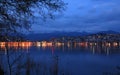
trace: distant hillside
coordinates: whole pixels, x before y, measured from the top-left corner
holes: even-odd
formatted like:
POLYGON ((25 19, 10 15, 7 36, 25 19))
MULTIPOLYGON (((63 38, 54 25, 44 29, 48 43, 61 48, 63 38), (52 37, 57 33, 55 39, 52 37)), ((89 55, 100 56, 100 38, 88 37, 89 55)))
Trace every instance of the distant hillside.
POLYGON ((27 39, 33 41, 37 41, 46 40, 50 40, 51 38, 55 38, 68 37, 73 37, 84 36, 96 34, 120 34, 119 32, 111 31, 112 30, 108 31, 103 31, 95 33, 79 32, 58 32, 44 33, 39 33, 29 34, 25 36, 26 38, 27 39))
POLYGON ((30 40, 35 41, 48 40, 52 38, 58 38, 68 36, 66 37, 71 37, 84 36, 89 34, 86 32, 53 32, 51 33, 42 33, 30 34, 26 36, 26 39, 30 40))
POLYGON ((95 34, 120 34, 120 33, 115 31, 110 30, 108 31, 102 31, 95 34))

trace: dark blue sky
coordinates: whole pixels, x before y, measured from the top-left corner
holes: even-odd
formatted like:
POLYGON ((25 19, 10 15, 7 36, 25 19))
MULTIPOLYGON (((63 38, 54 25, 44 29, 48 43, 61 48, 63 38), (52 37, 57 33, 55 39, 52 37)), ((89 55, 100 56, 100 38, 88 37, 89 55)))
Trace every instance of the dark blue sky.
POLYGON ((40 20, 39 16, 36 20, 33 26, 32 25, 32 30, 35 32, 39 33, 40 32, 45 32, 62 31, 78 31, 76 32, 80 31, 80 32, 84 31, 89 32, 104 31, 109 30, 120 31, 120 0, 63 0, 67 3, 68 3, 66 11, 55 16, 56 18, 55 20, 51 20, 49 19, 45 22, 40 20))

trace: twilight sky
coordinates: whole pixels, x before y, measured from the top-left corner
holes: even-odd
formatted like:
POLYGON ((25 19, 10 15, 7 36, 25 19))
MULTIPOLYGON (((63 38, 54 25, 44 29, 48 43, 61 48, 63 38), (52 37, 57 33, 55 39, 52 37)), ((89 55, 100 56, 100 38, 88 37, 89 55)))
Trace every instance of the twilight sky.
POLYGON ((37 18, 33 26, 32 25, 32 30, 37 33, 43 32, 42 33, 46 32, 61 31, 68 31, 70 32, 75 31, 79 32, 77 31, 83 32, 81 31, 92 32, 103 31, 110 30, 119 31, 120 33, 120 0, 64 0, 65 3, 68 3, 66 11, 55 16, 56 17, 55 20, 48 19, 46 22, 42 21, 41 20, 38 15, 37 18))

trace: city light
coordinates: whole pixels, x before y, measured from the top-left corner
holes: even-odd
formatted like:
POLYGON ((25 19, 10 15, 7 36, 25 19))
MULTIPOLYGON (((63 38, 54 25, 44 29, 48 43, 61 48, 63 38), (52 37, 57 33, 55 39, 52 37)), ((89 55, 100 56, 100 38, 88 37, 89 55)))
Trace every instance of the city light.
MULTIPOLYGON (((86 47, 87 48, 89 46, 93 47, 94 46, 99 46, 100 44, 96 43, 89 42, 91 43, 87 42, 73 42, 75 43, 67 42, 68 43, 60 42, 54 42, 48 41, 50 42, 44 41, 40 41, 42 42, 0 42, 0 47, 1 49, 5 49, 5 47, 11 48, 15 48, 17 51, 18 48, 27 49, 31 47, 32 46, 41 47, 45 48, 48 47, 52 47, 50 48, 55 47, 60 47, 67 46, 68 48, 75 47, 73 48, 82 47, 86 47)), ((112 43, 107 42, 105 43, 101 43, 101 45, 101 46, 106 47, 110 47, 115 46, 113 47, 119 46, 119 41, 118 43, 116 42, 110 42, 112 43)))

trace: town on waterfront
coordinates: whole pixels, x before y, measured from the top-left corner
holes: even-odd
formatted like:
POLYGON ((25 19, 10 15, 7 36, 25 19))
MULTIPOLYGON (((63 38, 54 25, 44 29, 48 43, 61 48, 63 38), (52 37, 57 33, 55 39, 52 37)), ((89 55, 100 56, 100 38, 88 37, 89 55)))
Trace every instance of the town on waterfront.
POLYGON ((120 0, 0 0, 0 75, 120 75, 120 0))
POLYGON ((27 49, 28 49, 32 46, 44 48, 54 48, 58 47, 58 48, 62 47, 63 50, 66 46, 69 49, 82 47, 87 48, 92 48, 92 50, 98 49, 101 50, 99 49, 104 49, 106 54, 106 50, 109 50, 109 48, 118 48, 119 50, 120 46, 120 35, 119 33, 115 34, 109 34, 99 33, 97 34, 92 34, 84 36, 70 37, 65 36, 60 38, 50 38, 49 40, 35 41, 26 40, 22 41, 16 39, 16 41, 12 41, 0 42, 0 48, 4 50, 6 46, 9 48, 15 48, 16 50, 20 48, 27 49))

